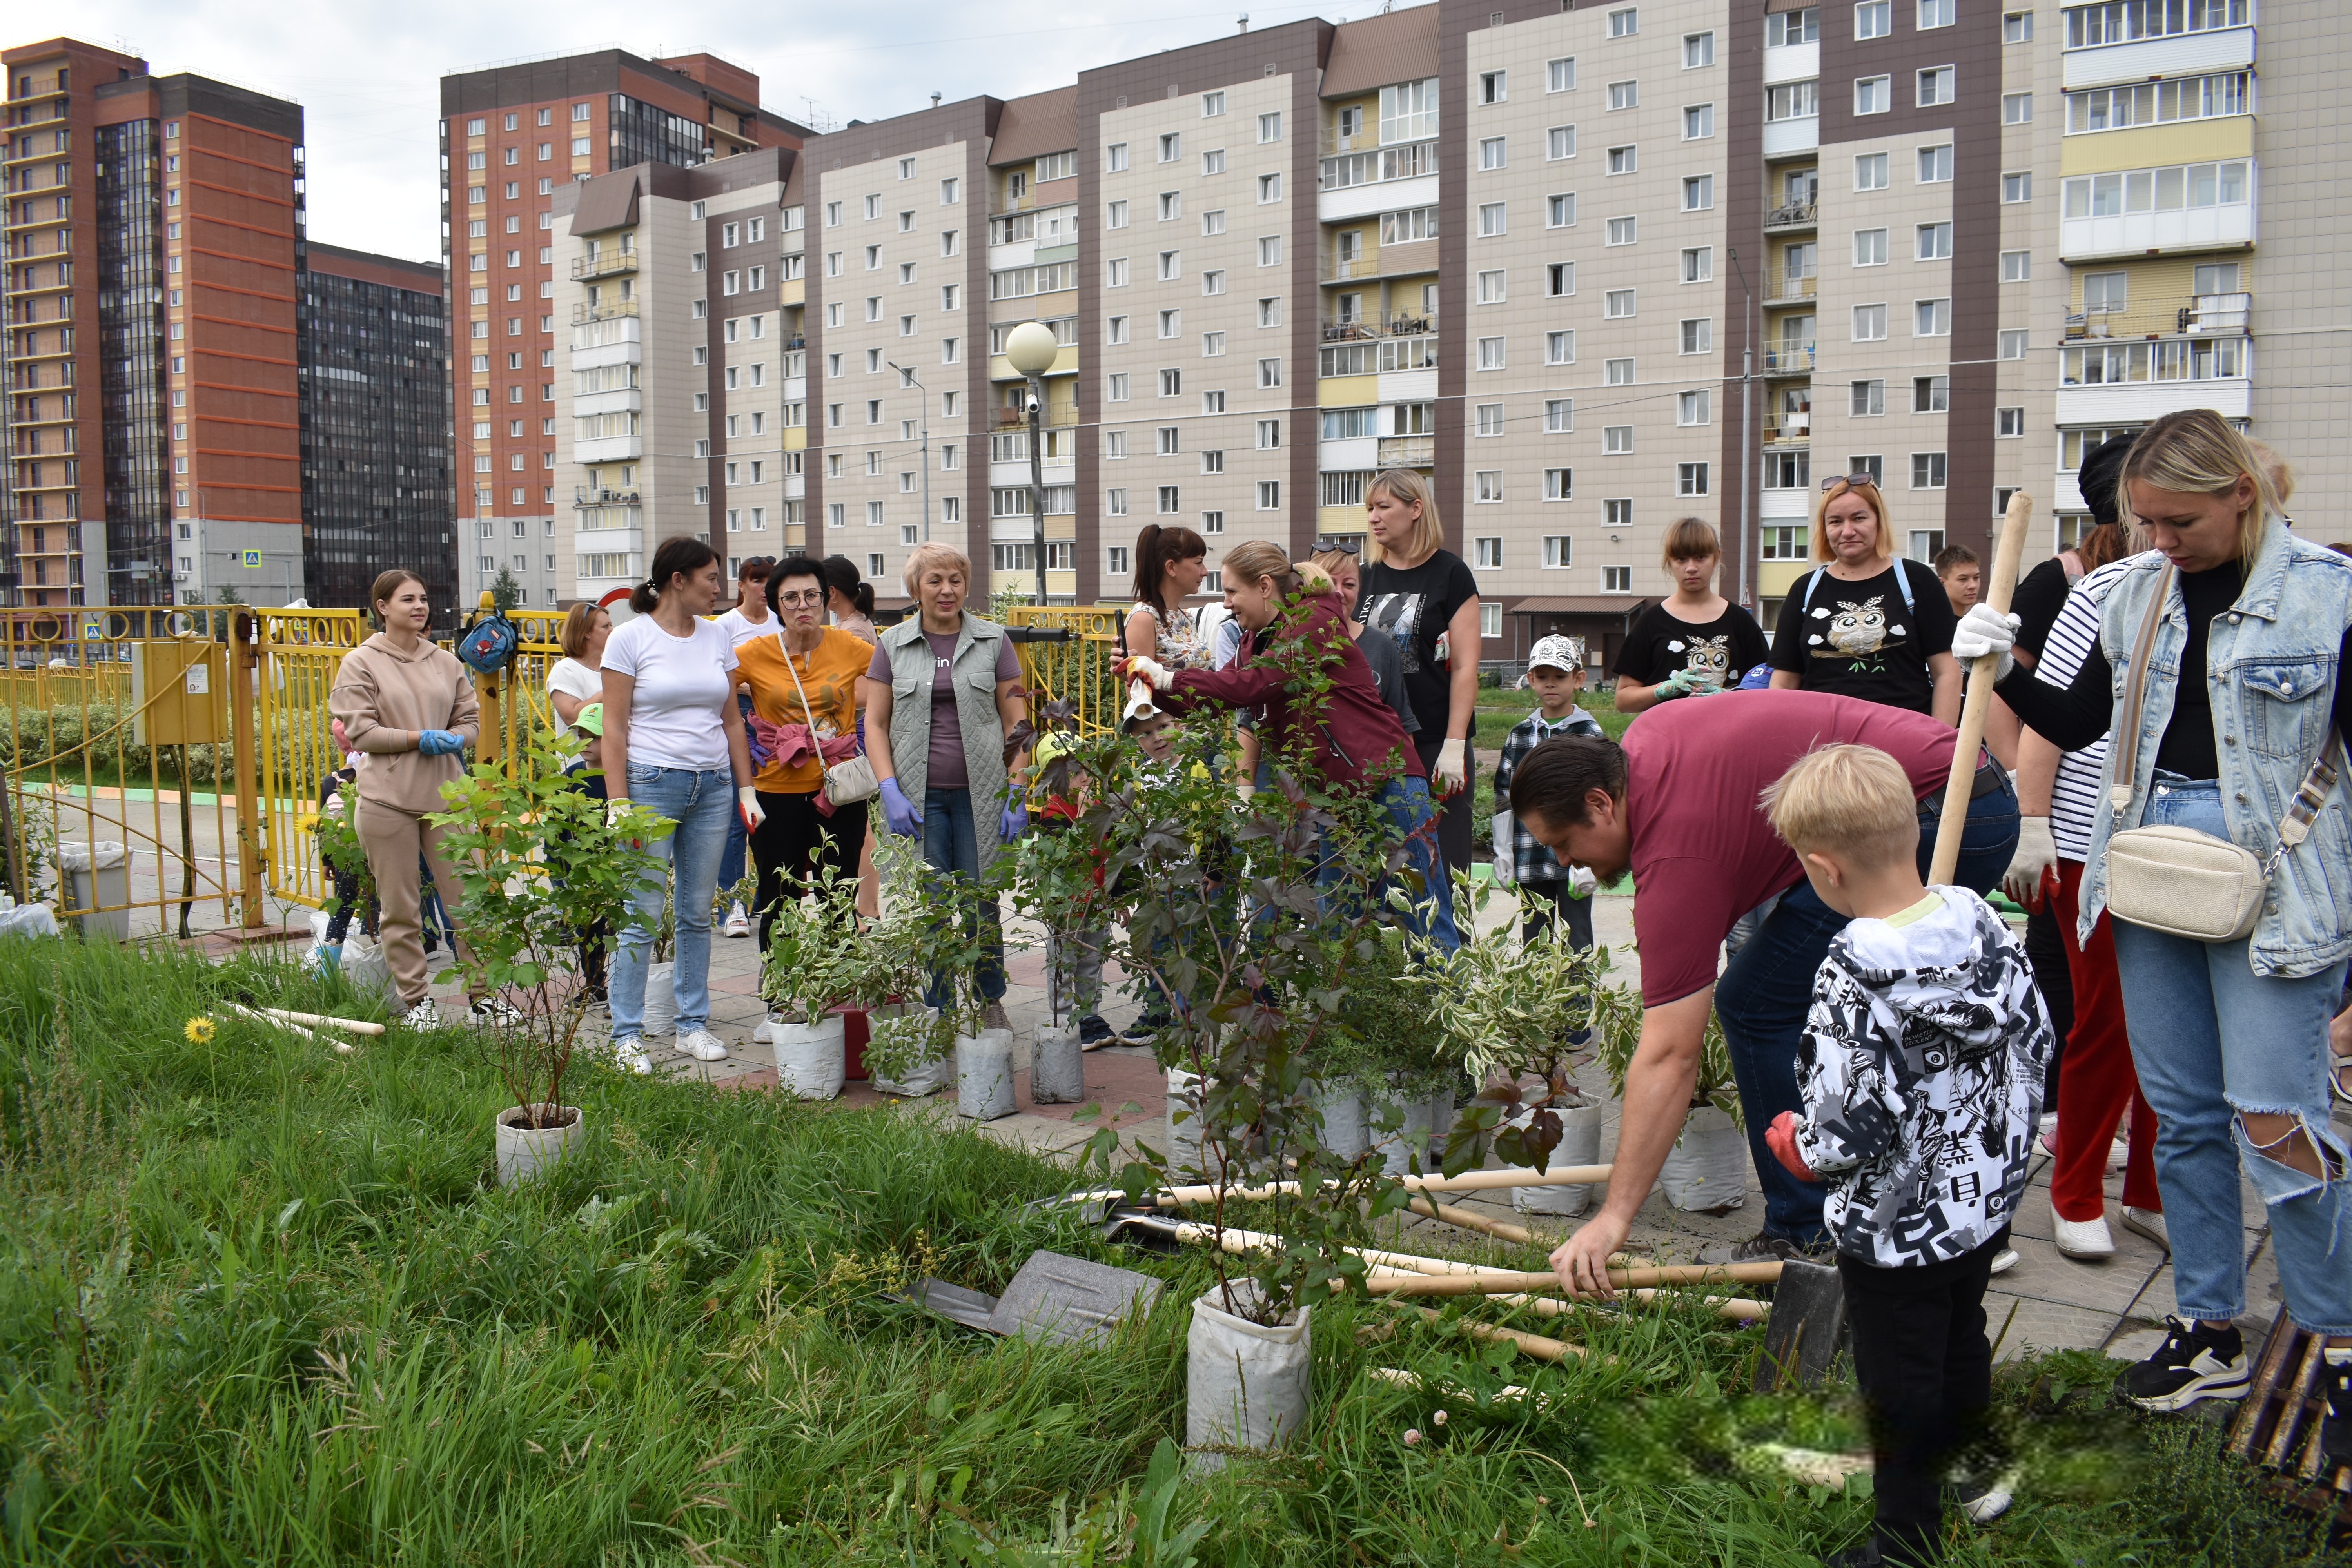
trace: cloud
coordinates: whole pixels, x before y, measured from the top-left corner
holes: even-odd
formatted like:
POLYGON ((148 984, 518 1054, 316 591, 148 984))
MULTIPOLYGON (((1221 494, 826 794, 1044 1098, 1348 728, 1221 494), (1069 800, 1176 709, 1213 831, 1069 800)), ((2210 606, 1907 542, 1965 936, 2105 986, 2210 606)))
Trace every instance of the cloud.
POLYGON ((1101 0, 1018 10, 961 10, 888 0, 860 5, 750 6, 674 23, 645 6, 596 0, 563 6, 369 1, 293 10, 241 0, 205 0, 192 7, 146 0, 58 0, 39 9, 41 31, 142 54, 157 73, 194 72, 302 103, 308 147, 309 234, 320 241, 430 261, 439 258, 438 87, 443 75, 510 60, 619 47, 644 57, 709 51, 760 75, 764 106, 791 119, 879 120, 924 107, 934 90, 950 101, 982 94, 1009 98, 1067 84, 1083 69, 1223 36, 1245 8, 1255 28, 1317 15, 1321 6, 1239 0, 1227 7, 1166 12, 1144 0, 1101 0))

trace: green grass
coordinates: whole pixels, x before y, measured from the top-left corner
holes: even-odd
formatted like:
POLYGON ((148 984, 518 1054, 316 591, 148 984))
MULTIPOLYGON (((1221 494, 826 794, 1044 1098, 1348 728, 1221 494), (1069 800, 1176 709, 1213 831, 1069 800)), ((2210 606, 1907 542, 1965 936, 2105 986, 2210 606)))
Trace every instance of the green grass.
MULTIPOLYGON (((551 1181, 509 1193, 489 1181, 496 1078, 463 1034, 394 1034, 346 1058, 226 1012, 237 993, 322 1010, 350 1000, 256 959, 216 969, 184 955, 12 941, 0 956, 0 1561, 85 1563, 853 1563, 1183 1562, 1158 1546, 1198 1525, 1201 1564, 1804 1564, 1864 1529, 1867 1501, 1744 1472, 1735 1453, 1757 1438, 1836 1449, 1859 1440, 1847 1397, 1744 1397, 1758 1337, 1683 1306, 1524 1325, 1581 1339, 1596 1354, 1558 1368, 1480 1355, 1470 1342, 1378 1305, 1319 1309, 1311 1423, 1293 1449, 1145 1502, 1139 1489, 1160 1444, 1182 1437, 1186 1303, 1209 1282, 1202 1258, 1113 1253, 1069 1222, 1020 1212, 1061 1180, 1048 1164, 905 1110, 855 1110, 583 1071, 569 1097, 587 1110, 587 1142, 551 1181), (993 1292, 1041 1245, 1163 1275, 1162 1306, 1108 1351, 1050 1350, 969 1333, 886 1298, 921 1272, 993 1292), (1372 1369, 1402 1366, 1452 1389, 1442 1395, 1386 1386, 1372 1369), (1487 1403, 1507 1381, 1541 1391, 1543 1406, 1487 1403), (220 1026, 206 1044, 183 1038, 184 1021, 208 1013, 220 1026)), ((1955 1564, 2273 1564, 2316 1562, 2307 1528, 2259 1504, 2202 1424, 2128 1421, 2104 1405, 2105 1363, 2053 1356, 2003 1395, 2035 1479, 2014 1517, 1992 1531, 1955 1534, 1955 1564)), ((1464 1255, 1534 1260, 1496 1246, 1464 1255)))

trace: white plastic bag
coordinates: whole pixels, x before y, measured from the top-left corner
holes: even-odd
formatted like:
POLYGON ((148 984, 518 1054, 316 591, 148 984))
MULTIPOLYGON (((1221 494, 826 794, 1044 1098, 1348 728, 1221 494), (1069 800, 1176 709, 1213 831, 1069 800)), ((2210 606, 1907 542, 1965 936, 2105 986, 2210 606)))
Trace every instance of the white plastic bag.
POLYGON ((673 963, 664 962, 652 964, 647 968, 641 1021, 641 1034, 648 1039, 675 1035, 677 1020, 677 1005, 674 986, 675 972, 673 963))
POLYGON ((874 1068, 873 1042, 887 1042, 890 1037, 907 1031, 919 1032, 924 1038, 935 1038, 940 1025, 936 1010, 912 1008, 887 1017, 878 1011, 871 1015, 867 1065, 869 1086, 877 1092, 908 1098, 921 1098, 935 1093, 948 1082, 952 1057, 947 1054, 917 1064, 901 1080, 884 1077, 874 1068))
POLYGON ((1080 1103, 1086 1099, 1085 1059, 1076 1028, 1040 1026, 1035 1037, 1031 1066, 1031 1089, 1033 1102, 1042 1104, 1080 1103))
POLYGON ((18 904, 0 911, 0 936, 56 937, 62 933, 51 908, 42 902, 18 904))
POLYGON ((802 1100, 830 1100, 841 1094, 845 1079, 845 1019, 835 1013, 814 1025, 778 1022, 769 1026, 781 1086, 802 1100))
POLYGON ((1318 1084, 1312 1100, 1321 1121, 1321 1142, 1325 1151, 1337 1159, 1352 1162, 1370 1148, 1367 1099, 1361 1089, 1354 1087, 1327 1087, 1318 1084))
POLYGON ((1744 1205, 1749 1164, 1747 1137, 1728 1113, 1712 1105, 1695 1108, 1687 1114, 1680 1139, 1668 1152, 1659 1176, 1659 1186, 1672 1207, 1687 1212, 1722 1213, 1744 1205))
MULTIPOLYGON (((1562 1123, 1560 1142, 1547 1158, 1547 1170, 1598 1163, 1606 1106, 1601 1103, 1553 1109, 1562 1123)), ((1550 1184, 1514 1187, 1511 1191, 1513 1208, 1524 1214, 1571 1218, 1585 1212, 1595 1188, 1588 1184, 1550 1184)), ((1524 1126, 1533 1113, 1525 1110, 1509 1119, 1510 1125, 1524 1126)))
POLYGON ((370 1001, 382 1000, 388 1007, 397 1002, 387 961, 379 942, 356 931, 348 934, 337 972, 358 997, 370 1001))
POLYGON ((959 1113, 973 1120, 992 1121, 1013 1114, 1016 1109, 1012 1057, 1014 1033, 1008 1028, 985 1028, 971 1036, 957 1036, 954 1047, 959 1113))
MULTIPOLYGON (((1280 1445, 1301 1427, 1307 1414, 1312 1352, 1309 1310, 1301 1307, 1282 1325, 1268 1328, 1224 1311, 1223 1291, 1214 1289, 1194 1302, 1188 1341, 1187 1447, 1194 1451, 1192 1464, 1198 1470, 1222 1468, 1225 1456, 1203 1448, 1267 1449, 1280 1445)), ((1246 1307, 1259 1300, 1255 1281, 1244 1280, 1232 1287, 1235 1304, 1246 1307)))

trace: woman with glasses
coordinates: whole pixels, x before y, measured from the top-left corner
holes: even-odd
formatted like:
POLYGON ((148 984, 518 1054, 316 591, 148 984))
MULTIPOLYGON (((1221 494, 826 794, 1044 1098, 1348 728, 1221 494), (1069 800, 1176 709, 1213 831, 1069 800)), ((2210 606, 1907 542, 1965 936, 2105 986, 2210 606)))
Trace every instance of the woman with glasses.
POLYGON ((1957 726, 1962 699, 1962 672, 1949 649, 1956 619, 1941 584, 1928 566, 1901 557, 1885 499, 1874 475, 1855 473, 1825 480, 1813 513, 1811 535, 1811 556, 1826 563, 1799 579, 1784 600, 1771 647, 1772 689, 1831 692, 1925 713, 1957 726))

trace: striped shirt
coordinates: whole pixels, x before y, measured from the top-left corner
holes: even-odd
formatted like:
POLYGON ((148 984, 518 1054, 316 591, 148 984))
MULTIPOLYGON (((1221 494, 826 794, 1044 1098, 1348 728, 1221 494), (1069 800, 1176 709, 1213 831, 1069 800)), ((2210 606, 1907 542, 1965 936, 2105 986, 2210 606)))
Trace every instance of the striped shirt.
MULTIPOLYGON (((2068 688, 2089 658, 2106 658, 2099 645, 2103 600, 2126 570, 2130 557, 2105 565, 2080 578, 2053 624, 2033 672, 2036 680, 2063 689, 2068 688)), ((2086 861, 2104 776, 2109 738, 2104 736, 2085 749, 2062 753, 2053 789, 2051 816, 2053 839, 2059 855, 2075 861, 2086 861)))

